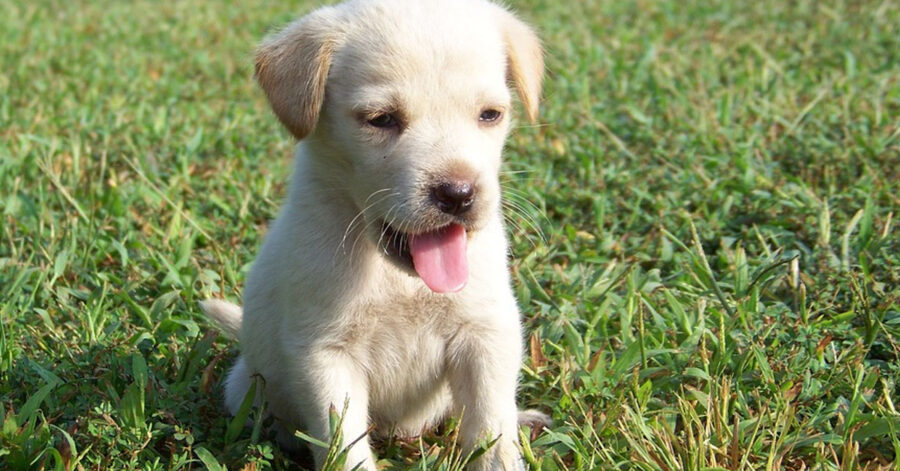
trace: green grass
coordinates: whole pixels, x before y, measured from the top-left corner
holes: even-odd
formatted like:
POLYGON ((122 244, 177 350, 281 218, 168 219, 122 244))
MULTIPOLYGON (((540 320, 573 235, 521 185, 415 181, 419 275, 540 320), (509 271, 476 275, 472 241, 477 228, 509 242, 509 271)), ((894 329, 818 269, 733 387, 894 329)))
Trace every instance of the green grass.
MULTIPOLYGON (((900 462, 900 239, 896 231, 900 195, 900 5, 896 1, 587 1, 523 0, 513 5, 543 32, 549 68, 540 126, 519 125, 508 145, 505 183, 510 201, 523 210, 510 214, 515 288, 530 338, 521 390, 521 404, 553 413, 554 426, 525 444, 530 463, 539 469, 735 470, 740 469, 894 469, 900 462)), ((285 469, 297 464, 275 447, 263 431, 235 426, 223 412, 220 382, 238 347, 213 331, 196 302, 213 295, 239 299, 249 265, 284 194, 292 145, 252 81, 251 50, 267 31, 310 7, 311 2, 120 2, 0 1, 0 338, 0 469, 285 469)), ((451 425, 419 442, 383 442, 377 448, 386 466, 448 470, 457 461, 451 425)))

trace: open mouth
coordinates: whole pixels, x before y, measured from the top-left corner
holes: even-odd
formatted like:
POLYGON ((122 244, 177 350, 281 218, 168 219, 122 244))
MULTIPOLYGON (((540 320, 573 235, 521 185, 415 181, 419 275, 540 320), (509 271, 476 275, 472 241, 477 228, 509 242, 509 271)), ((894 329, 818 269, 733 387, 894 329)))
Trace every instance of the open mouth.
POLYGON ((468 280, 467 237, 466 227, 457 223, 452 223, 437 229, 417 234, 403 233, 384 223, 382 229, 381 245, 385 253, 407 268, 412 268, 432 291, 439 293, 446 293, 459 291, 465 286, 468 280))

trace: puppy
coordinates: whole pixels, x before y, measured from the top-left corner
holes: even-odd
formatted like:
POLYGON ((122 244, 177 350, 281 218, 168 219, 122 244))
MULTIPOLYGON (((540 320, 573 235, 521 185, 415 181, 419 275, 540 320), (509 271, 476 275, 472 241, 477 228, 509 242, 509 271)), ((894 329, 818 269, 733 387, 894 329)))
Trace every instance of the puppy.
MULTIPOLYGON (((226 380, 226 406, 236 413, 255 375, 262 376, 268 412, 276 419, 280 442, 290 447, 298 428, 322 440, 329 440, 329 409, 345 410, 342 434, 348 453, 347 468, 377 469, 366 435, 371 425, 387 433, 415 436, 452 414, 461 417, 460 436, 465 451, 488 439, 498 441, 468 468, 478 470, 524 470, 518 447, 516 390, 523 346, 518 307, 511 291, 498 176, 502 150, 513 112, 509 83, 516 89, 529 119, 535 120, 543 70, 541 47, 533 31, 505 9, 486 0, 352 0, 342 4, 320 8, 267 38, 256 51, 256 77, 278 118, 300 142, 287 201, 271 227, 247 282, 243 308, 220 301, 205 301, 203 310, 241 340, 242 354, 226 380)), ((317 468, 325 456, 314 449, 317 468)), ((546 419, 532 412, 529 420, 546 419)))

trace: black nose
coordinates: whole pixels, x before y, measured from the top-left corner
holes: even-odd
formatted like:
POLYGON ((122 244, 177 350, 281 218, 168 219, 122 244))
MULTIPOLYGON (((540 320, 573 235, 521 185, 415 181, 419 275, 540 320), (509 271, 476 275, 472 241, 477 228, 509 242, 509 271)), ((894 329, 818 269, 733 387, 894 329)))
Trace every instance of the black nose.
POLYGON ((434 186, 431 191, 433 199, 440 210, 445 213, 455 215, 459 215, 468 211, 473 205, 475 192, 473 187, 469 182, 461 181, 447 181, 434 186))

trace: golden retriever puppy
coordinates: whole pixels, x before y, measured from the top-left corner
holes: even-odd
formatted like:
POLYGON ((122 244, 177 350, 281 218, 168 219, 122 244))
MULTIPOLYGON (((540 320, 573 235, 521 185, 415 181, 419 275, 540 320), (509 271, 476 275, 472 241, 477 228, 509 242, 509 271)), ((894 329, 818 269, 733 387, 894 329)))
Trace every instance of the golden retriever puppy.
MULTIPOLYGON (((203 309, 240 340, 242 354, 226 380, 226 406, 234 413, 247 393, 254 374, 263 377, 268 413, 275 417, 282 444, 290 445, 298 428, 318 438, 329 440, 329 408, 347 408, 341 435, 349 451, 347 468, 377 469, 366 434, 371 425, 388 433, 415 436, 452 414, 462 417, 459 435, 467 450, 484 440, 499 440, 469 468, 481 470, 524 470, 518 447, 516 392, 523 347, 519 311, 511 290, 498 178, 502 150, 513 112, 510 85, 516 90, 530 120, 537 114, 543 67, 540 44, 532 30, 505 9, 486 0, 354 0, 316 10, 267 38, 256 52, 256 77, 278 118, 297 139, 296 164, 287 200, 265 239, 246 285, 243 308, 214 299, 203 303, 203 309)), ((317 467, 322 465, 323 454, 314 450, 317 467)), ((532 411, 530 421, 546 418, 532 411)))

